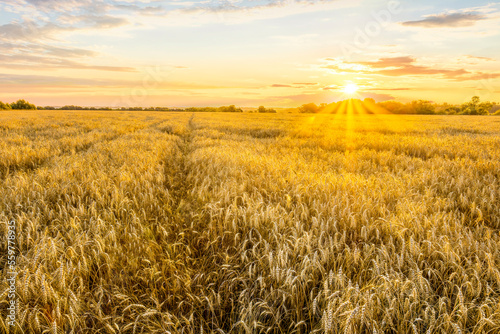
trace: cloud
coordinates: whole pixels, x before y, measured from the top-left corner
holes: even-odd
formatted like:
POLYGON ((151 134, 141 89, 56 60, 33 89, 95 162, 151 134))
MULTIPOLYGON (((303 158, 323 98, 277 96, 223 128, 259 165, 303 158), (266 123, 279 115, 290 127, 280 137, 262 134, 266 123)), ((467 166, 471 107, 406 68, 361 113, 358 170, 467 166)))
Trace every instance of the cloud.
MULTIPOLYGON (((95 91, 95 87, 108 89, 119 88, 142 87, 143 83, 141 79, 135 80, 112 78, 91 78, 69 77, 46 75, 34 75, 8 74, 0 73, 0 87, 2 92, 8 91, 12 92, 21 91, 30 91, 35 92, 46 91, 69 90, 73 92, 88 90, 95 91)), ((154 86, 153 90, 164 90, 180 92, 188 92, 191 94, 197 94, 192 90, 207 90, 235 88, 236 87, 217 86, 197 83, 183 82, 167 82, 165 81, 154 86)), ((238 90, 243 87, 237 87, 238 90)))
POLYGON ((165 14, 166 12, 165 8, 161 6, 150 6, 142 7, 135 5, 128 5, 118 4, 114 6, 114 8, 129 11, 143 15, 156 15, 165 14))
POLYGON ((78 16, 71 16, 70 19, 73 24, 78 23, 82 23, 85 28, 100 29, 107 29, 114 28, 122 26, 129 24, 128 20, 122 17, 118 17, 107 15, 82 15, 78 16))
POLYGON ((69 13, 82 12, 95 13, 95 14, 104 12, 110 6, 105 1, 101 0, 94 1, 90 0, 28 0, 24 1, 20 0, 10 0, 9 2, 19 5, 33 8, 42 13, 52 13, 56 12, 63 13, 69 13))
POLYGON ((464 56, 469 59, 481 60, 486 61, 496 61, 495 59, 487 57, 477 56, 469 55, 464 56))
POLYGON ((471 74, 468 78, 467 76, 467 80, 483 80, 494 79, 500 77, 500 73, 493 73, 491 72, 487 73, 481 72, 477 72, 473 74, 471 74))
POLYGON ((32 48, 34 49, 38 49, 42 52, 51 55, 64 58, 74 58, 93 57, 98 55, 98 53, 94 51, 77 48, 65 48, 46 45, 37 45, 32 48))
MULTIPOLYGON (((170 3, 180 7, 176 9, 165 10, 158 18, 162 21, 154 22, 155 24, 168 25, 180 25, 197 26, 209 23, 240 24, 255 21, 280 18, 300 14, 355 6, 361 0, 323 0, 319 1, 305 0, 263 0, 259 1, 229 0, 209 0, 205 1, 193 1, 181 2, 181 1, 170 3)), ((274 38, 279 38, 288 41, 296 42, 304 39, 309 39, 315 36, 274 36, 274 38)))
POLYGON ((93 70, 123 72, 135 72, 136 69, 129 67, 112 66, 102 65, 92 65, 86 64, 69 59, 60 57, 42 56, 34 54, 11 54, 9 55, 0 55, 0 67, 12 69, 27 69, 42 70, 60 68, 93 70))
POLYGON ((367 66, 369 66, 372 68, 381 68, 394 67, 407 66, 410 64, 415 62, 414 58, 407 56, 403 56, 405 57, 401 57, 381 58, 374 62, 365 62, 351 63, 354 64, 359 64, 367 66))
POLYGON ((334 64, 330 64, 328 65, 324 65, 320 67, 322 68, 332 70, 338 73, 346 72, 349 73, 359 73, 362 71, 349 68, 346 68, 341 65, 334 64))
POLYGON ((32 75, 10 74, 6 74, 0 73, 0 81, 2 84, 13 85, 20 85, 25 86, 27 85, 40 87, 44 86, 71 87, 77 87, 86 86, 90 87, 103 86, 123 86, 123 82, 121 81, 111 79, 109 80, 100 79, 82 78, 67 77, 43 75, 32 75))
POLYGON ((485 15, 474 12, 468 12, 464 13, 458 13, 444 14, 430 15, 421 20, 415 21, 409 21, 400 23, 405 26, 416 27, 432 28, 451 27, 455 28, 458 27, 463 27, 472 26, 478 21, 486 19, 485 15))
POLYGON ((305 88, 314 89, 313 85, 314 86, 319 85, 316 83, 295 83, 291 84, 275 84, 271 85, 271 87, 276 88, 305 88))
POLYGON ((439 68, 416 64, 418 59, 408 56, 400 56, 402 57, 381 58, 376 61, 346 62, 337 59, 327 58, 327 60, 333 61, 333 64, 323 65, 322 68, 330 69, 338 73, 350 73, 363 74, 380 75, 392 77, 417 76, 438 76, 442 78, 457 81, 461 81, 478 80, 499 77, 500 73, 494 73, 472 72, 462 68, 457 69, 439 68))
POLYGON ((6 24, 0 26, 0 40, 21 41, 54 40, 59 40, 62 34, 87 29, 110 29, 126 25, 130 22, 125 18, 106 15, 90 15, 72 16, 60 16, 60 21, 66 22, 66 25, 59 25, 51 22, 45 24, 41 24, 31 21, 14 22, 6 24))
MULTIPOLYGON (((23 14, 24 20, 14 20, 9 23, 0 26, 0 47, 3 51, 0 55, 0 67, 5 68, 17 69, 40 70, 64 68, 122 72, 132 72, 137 71, 131 67, 102 64, 88 64, 84 61, 98 56, 97 52, 80 48, 68 47, 61 46, 67 37, 66 34, 87 29, 110 29, 128 24, 127 20, 121 17, 116 17, 108 15, 86 14, 78 15, 62 14, 57 17, 57 24, 49 20, 41 20, 35 21, 23 14)), ((50 8, 61 2, 52 0, 40 1, 31 0, 29 4, 50 8)))
POLYGON ((409 88, 369 88, 365 89, 362 90, 366 91, 407 91, 411 89, 409 88))
POLYGON ((454 70, 442 69, 438 69, 425 66, 406 65, 395 69, 385 69, 377 71, 376 73, 389 76, 402 76, 425 75, 443 75, 448 78, 454 78, 470 73, 463 69, 454 70))
POLYGON ((48 23, 44 25, 40 25, 36 23, 29 21, 25 21, 20 23, 18 22, 11 23, 0 26, 0 39, 6 41, 4 40, 17 41, 26 41, 43 40, 54 39, 54 36, 58 36, 62 33, 75 30, 77 28, 69 27, 62 27, 53 23, 48 23))

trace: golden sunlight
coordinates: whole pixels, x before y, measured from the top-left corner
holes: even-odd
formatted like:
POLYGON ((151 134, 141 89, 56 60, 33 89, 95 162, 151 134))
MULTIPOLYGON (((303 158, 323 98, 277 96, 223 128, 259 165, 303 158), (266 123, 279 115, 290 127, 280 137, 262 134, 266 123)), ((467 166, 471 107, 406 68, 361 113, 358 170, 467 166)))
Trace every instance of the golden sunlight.
POLYGON ((343 89, 343 91, 345 94, 352 95, 356 93, 358 89, 358 86, 355 84, 347 84, 343 89))

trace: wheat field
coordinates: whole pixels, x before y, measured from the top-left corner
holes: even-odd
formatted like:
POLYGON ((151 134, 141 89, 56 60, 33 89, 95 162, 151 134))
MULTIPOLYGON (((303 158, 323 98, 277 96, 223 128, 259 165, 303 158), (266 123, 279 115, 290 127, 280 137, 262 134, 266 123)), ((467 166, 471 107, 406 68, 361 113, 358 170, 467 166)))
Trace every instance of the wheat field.
POLYGON ((7 221, 16 220, 17 263, 16 294, 18 305, 15 327, 7 325, 8 281, 1 279, 1 333, 500 333, 500 119, 492 117, 444 116, 259 114, 199 113, 47 111, 9 111, 0 113, 0 270, 7 277, 7 221))

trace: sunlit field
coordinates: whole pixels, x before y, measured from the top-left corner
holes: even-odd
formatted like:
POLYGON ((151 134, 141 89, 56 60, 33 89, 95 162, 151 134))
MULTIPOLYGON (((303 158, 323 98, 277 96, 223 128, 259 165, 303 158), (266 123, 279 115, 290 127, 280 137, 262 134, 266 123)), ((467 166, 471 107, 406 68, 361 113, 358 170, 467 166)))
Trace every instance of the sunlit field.
POLYGON ((0 111, 0 270, 7 277, 7 221, 16 221, 17 263, 16 295, 18 299, 16 326, 6 324, 9 283, 2 278, 0 332, 15 333, 500 333, 500 117, 464 116, 332 115, 225 113, 0 111))

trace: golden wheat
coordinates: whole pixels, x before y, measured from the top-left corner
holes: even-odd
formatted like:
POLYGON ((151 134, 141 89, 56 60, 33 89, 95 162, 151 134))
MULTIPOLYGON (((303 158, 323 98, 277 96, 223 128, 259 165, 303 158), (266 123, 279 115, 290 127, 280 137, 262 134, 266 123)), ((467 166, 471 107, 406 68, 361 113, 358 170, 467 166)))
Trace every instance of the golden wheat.
POLYGON ((7 221, 14 219, 17 225, 17 327, 6 325, 7 281, 0 281, 1 330, 7 333, 400 333, 500 333, 500 122, 489 117, 443 116, 244 114, 211 113, 10 111, 0 113, 0 236, 0 269, 7 274, 7 221))

